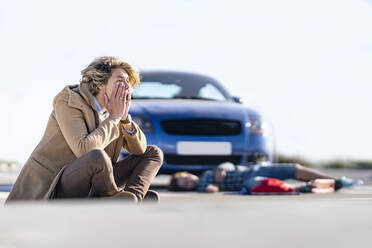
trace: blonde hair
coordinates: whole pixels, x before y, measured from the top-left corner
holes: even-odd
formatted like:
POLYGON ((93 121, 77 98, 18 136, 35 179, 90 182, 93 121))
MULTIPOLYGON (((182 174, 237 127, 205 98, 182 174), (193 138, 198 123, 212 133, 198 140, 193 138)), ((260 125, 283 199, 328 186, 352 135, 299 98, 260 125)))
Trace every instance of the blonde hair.
POLYGON ((90 92, 95 96, 97 95, 99 91, 98 86, 107 84, 107 82, 112 73, 112 70, 117 68, 122 69, 128 74, 129 78, 129 82, 133 88, 140 83, 140 77, 138 72, 133 66, 126 62, 119 59, 119 58, 111 56, 101 56, 103 57, 98 57, 93 60, 81 73, 82 74, 81 83, 88 83, 90 92))

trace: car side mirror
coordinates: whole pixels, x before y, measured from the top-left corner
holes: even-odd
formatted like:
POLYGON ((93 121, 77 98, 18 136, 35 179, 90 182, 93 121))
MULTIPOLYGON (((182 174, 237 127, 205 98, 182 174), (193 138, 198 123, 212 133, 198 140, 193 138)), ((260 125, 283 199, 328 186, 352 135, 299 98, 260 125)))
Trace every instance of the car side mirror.
POLYGON ((237 96, 233 96, 232 98, 234 101, 234 102, 242 104, 243 103, 243 99, 242 98, 237 96))

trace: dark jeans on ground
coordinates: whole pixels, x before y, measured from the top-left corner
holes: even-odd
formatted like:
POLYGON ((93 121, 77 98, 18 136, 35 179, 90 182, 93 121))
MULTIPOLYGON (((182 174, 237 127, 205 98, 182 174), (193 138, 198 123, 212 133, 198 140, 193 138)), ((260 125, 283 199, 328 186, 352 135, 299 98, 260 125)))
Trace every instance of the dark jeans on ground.
POLYGON ((91 151, 72 162, 63 172, 55 189, 54 198, 75 198, 98 197, 111 196, 116 194, 122 189, 134 193, 140 201, 146 194, 154 177, 155 177, 163 162, 163 152, 156 146, 148 146, 143 155, 130 155, 113 165, 110 158, 103 150, 96 149, 91 151))

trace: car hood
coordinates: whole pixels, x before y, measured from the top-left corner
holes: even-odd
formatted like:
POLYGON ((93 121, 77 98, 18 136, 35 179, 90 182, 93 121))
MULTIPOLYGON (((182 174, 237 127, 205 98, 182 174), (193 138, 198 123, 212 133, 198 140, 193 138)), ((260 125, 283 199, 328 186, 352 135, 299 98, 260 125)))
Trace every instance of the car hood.
POLYGON ((130 113, 133 115, 144 115, 181 118, 197 117, 200 118, 232 118, 241 120, 245 119, 246 120, 251 116, 259 116, 259 114, 255 111, 242 104, 231 102, 196 100, 173 99, 171 100, 133 100, 131 106, 130 113))

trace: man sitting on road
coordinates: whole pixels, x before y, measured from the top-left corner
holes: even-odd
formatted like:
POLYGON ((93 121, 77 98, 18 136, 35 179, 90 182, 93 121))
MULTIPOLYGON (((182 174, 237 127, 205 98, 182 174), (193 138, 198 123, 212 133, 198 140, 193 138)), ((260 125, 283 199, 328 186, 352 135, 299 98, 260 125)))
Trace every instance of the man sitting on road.
POLYGON ((80 84, 68 85, 54 98, 52 111, 43 137, 22 169, 8 197, 7 202, 15 201, 84 198, 118 198, 135 202, 146 200, 158 201, 160 196, 157 192, 149 190, 149 186, 160 168, 163 160, 163 152, 156 146, 148 146, 145 135, 136 123, 132 121, 129 112, 131 101, 131 93, 134 86, 140 83, 139 75, 132 65, 115 57, 106 56, 96 58, 83 70, 80 84), (118 162, 119 155, 122 148, 126 149, 131 154, 118 162))
POLYGON ((313 169, 307 168, 298 164, 275 164, 263 163, 257 164, 251 167, 241 166, 236 166, 231 163, 227 162, 220 165, 214 170, 209 170, 205 172, 199 177, 193 174, 186 172, 180 172, 173 174, 168 189, 172 191, 193 191, 213 193, 220 191, 237 191, 248 194, 260 184, 264 179, 265 189, 260 192, 312 192, 316 185, 314 180, 319 179, 328 179, 333 183, 328 183, 332 190, 338 190, 343 187, 349 187, 362 182, 344 177, 338 179, 313 169), (278 186, 281 180, 287 179, 294 179, 307 182, 305 186, 295 187, 281 183, 280 187, 280 191, 277 191, 279 187, 270 187, 270 185, 278 186), (270 191, 270 189, 277 188, 273 191, 270 191))

